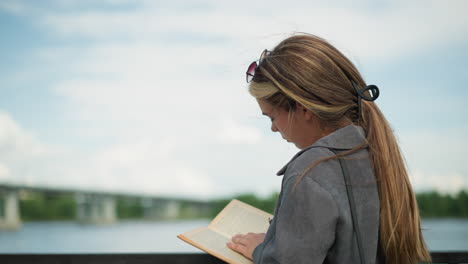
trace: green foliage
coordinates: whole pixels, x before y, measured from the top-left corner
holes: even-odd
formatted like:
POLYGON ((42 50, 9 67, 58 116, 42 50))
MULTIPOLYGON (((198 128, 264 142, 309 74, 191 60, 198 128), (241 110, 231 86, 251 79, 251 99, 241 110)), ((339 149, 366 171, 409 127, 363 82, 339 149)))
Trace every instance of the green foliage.
POLYGON ((119 219, 129 219, 142 218, 144 215, 144 209, 139 199, 129 198, 118 198, 117 201, 116 212, 119 219))
POLYGON ((180 219, 201 219, 210 218, 212 215, 213 208, 212 208, 211 204, 199 203, 201 204, 194 204, 192 201, 189 200, 185 201, 181 201, 180 204, 180 211, 178 217, 180 219))
POLYGON ((468 218, 468 193, 465 191, 461 191, 455 195, 443 194, 433 191, 429 192, 419 193, 416 196, 421 216, 421 217, 426 218, 445 217, 449 217, 468 218))
POLYGON ((21 219, 26 221, 37 220, 70 220, 75 218, 75 209, 76 207, 74 198, 72 194, 52 194, 37 192, 27 192, 24 198, 20 199, 19 205, 20 207, 21 219))
MULTIPOLYGON (((47 193, 29 191, 21 193, 19 202, 21 217, 24 221, 53 220, 71 220, 75 219, 76 205, 73 194, 47 193)), ((468 191, 461 191, 455 195, 441 194, 434 191, 416 194, 421 216, 424 218, 448 217, 455 218, 468 218, 468 191)), ((208 207, 202 206, 198 208, 194 208, 189 201, 181 204, 181 209, 180 218, 189 219, 204 217, 211 218, 215 216, 233 199, 237 199, 272 214, 278 197, 278 193, 274 193, 267 198, 261 198, 251 193, 244 193, 232 197, 228 197, 211 201, 208 207)), ((140 200, 136 198, 118 198, 116 203, 117 215, 119 219, 132 219, 144 217, 144 208, 140 200)))
POLYGON ((216 216, 232 199, 236 199, 258 208, 268 213, 273 214, 276 202, 278 198, 279 193, 273 193, 268 197, 263 199, 258 197, 254 194, 248 193, 240 194, 231 198, 225 198, 212 201, 212 217, 216 216))
POLYGON ((4 205, 5 201, 4 197, 1 197, 0 195, 0 217, 2 217, 2 219, 5 215, 5 210, 4 205))
POLYGON ((468 218, 468 192, 464 190, 460 192, 459 192, 456 198, 456 206, 458 209, 459 214, 461 217, 468 218))
MULTIPOLYGON (((441 194, 435 191, 419 193, 415 195, 416 197, 422 218, 441 218, 445 217, 458 218, 468 218, 468 192, 464 190, 454 195, 445 194, 441 194)), ((212 206, 213 210, 212 217, 216 215, 228 204, 231 199, 237 199, 272 214, 278 197, 278 193, 273 193, 271 196, 264 199, 259 198, 253 194, 242 194, 229 198, 221 199, 213 201, 213 205, 212 206)))

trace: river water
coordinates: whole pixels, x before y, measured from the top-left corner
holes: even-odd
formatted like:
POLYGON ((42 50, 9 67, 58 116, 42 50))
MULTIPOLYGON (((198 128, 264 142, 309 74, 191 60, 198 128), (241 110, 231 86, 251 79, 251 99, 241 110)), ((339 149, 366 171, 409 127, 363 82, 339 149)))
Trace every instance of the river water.
MULTIPOLYGON (((179 234, 199 227, 208 225, 209 220, 191 220, 189 221, 172 221, 162 222, 140 221, 121 221, 112 225, 81 225, 74 222, 27 222, 17 231, 0 231, 0 253, 152 253, 175 252, 201 252, 175 237, 179 234)), ((423 220, 424 235, 430 251, 464 250, 468 252, 468 220, 443 219, 423 220)))

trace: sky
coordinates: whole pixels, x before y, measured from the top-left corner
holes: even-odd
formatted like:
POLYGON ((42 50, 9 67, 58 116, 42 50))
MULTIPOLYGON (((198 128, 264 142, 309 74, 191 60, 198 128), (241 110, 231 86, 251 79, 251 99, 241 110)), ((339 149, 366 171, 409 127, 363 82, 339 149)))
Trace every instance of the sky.
POLYGON ((264 196, 280 189, 281 178, 274 175, 299 150, 271 131, 269 119, 262 116, 255 100, 248 94, 245 73, 247 67, 265 48, 271 49, 282 40, 298 32, 307 32, 325 38, 349 57, 362 73, 367 83, 379 85, 381 93, 377 103, 394 129, 407 163, 411 181, 416 191, 435 190, 449 194, 468 187, 468 122, 466 102, 468 96, 468 0, 377 1, 243 1, 192 0, 188 1, 72 0, 19 1, 1 0, 0 9, 0 182, 37 186, 200 198, 213 198, 249 192, 264 196))

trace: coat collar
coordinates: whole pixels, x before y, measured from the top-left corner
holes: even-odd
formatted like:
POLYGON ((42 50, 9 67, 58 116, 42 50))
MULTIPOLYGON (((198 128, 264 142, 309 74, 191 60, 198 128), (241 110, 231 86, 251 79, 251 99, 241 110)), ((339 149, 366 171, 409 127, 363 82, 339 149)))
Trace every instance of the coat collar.
POLYGON ((301 150, 281 169, 277 173, 278 176, 284 175, 287 168, 291 163, 303 153, 308 150, 312 148, 319 147, 330 148, 340 150, 348 150, 353 148, 362 143, 366 141, 364 131, 361 126, 349 125, 348 126, 341 128, 322 138, 318 140, 312 145, 301 150))

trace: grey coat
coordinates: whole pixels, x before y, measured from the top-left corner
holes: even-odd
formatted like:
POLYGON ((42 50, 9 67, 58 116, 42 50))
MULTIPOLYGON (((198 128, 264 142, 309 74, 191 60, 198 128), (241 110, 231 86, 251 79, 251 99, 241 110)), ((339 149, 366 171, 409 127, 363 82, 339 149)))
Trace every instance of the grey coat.
MULTIPOLYGON (((320 163, 307 173, 297 185, 293 187, 297 180, 310 165, 322 158, 335 155, 329 148, 339 151, 348 150, 362 143, 366 139, 362 127, 351 125, 340 129, 319 140, 309 147, 300 151, 278 172, 279 176, 284 174, 281 190, 275 211, 273 220, 266 234, 265 240, 252 252, 255 264, 288 263, 360 263, 356 240, 353 228, 348 199, 342 171, 340 164, 336 159, 320 163)), ((366 148, 346 157, 346 162, 349 172, 355 200, 357 217, 361 233, 364 254, 368 263, 382 263, 377 256, 379 221, 379 201, 375 179, 366 148)))

